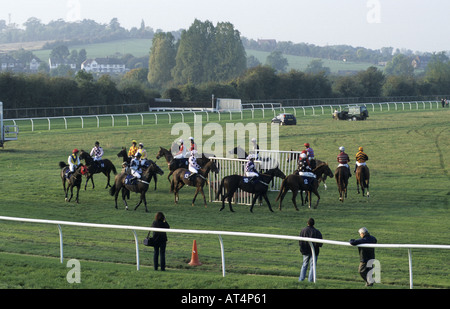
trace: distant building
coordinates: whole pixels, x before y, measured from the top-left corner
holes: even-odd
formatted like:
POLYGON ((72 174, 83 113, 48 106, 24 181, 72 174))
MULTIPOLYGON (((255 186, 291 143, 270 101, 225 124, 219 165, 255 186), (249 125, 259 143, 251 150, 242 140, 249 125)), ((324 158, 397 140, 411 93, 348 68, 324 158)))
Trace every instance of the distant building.
POLYGON ((115 74, 124 73, 128 71, 123 61, 119 59, 113 58, 101 58, 89 59, 85 61, 81 64, 81 69, 91 73, 111 73, 115 74))
POLYGON ((23 69, 23 65, 17 60, 10 56, 6 54, 0 54, 0 71, 8 71, 15 72, 20 71, 23 69))
POLYGON ((76 70, 77 68, 77 67, 76 63, 71 63, 67 60, 64 60, 62 61, 49 58, 49 66, 50 70, 55 69, 62 65, 69 66, 72 70, 76 70))
POLYGON ((40 63, 37 59, 33 58, 30 63, 29 66, 30 71, 33 72, 37 72, 39 68, 40 63))

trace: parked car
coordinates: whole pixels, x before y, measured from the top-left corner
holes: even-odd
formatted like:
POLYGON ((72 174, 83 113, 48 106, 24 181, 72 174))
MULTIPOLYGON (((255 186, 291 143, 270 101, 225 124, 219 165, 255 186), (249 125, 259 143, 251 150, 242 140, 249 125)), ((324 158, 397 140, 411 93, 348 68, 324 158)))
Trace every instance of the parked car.
POLYGON ((289 125, 296 125, 297 121, 296 122, 296 118, 294 115, 286 113, 281 113, 272 119, 272 124, 289 125))
POLYGON ((364 106, 350 106, 345 108, 340 112, 335 111, 333 114, 333 118, 337 120, 355 120, 353 121, 360 120, 364 120, 369 117, 367 108, 364 106))

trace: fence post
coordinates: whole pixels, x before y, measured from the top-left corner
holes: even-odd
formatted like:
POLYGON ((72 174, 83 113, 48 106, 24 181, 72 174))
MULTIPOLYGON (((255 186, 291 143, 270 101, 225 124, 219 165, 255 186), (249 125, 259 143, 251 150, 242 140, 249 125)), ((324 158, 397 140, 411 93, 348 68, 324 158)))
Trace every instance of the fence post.
POLYGON ((410 285, 410 289, 413 289, 413 282, 412 265, 412 261, 411 248, 408 248, 408 253, 409 269, 409 273, 410 285))
POLYGON ((136 252, 136 256, 137 270, 140 270, 139 252, 139 247, 138 238, 135 230, 132 230, 134 235, 135 240, 136 252))
POLYGON ((222 235, 218 235, 220 243, 221 251, 222 270, 222 274, 224 278, 225 276, 225 262, 224 249, 223 240, 221 236, 222 235))
POLYGON ((56 225, 58 226, 60 242, 60 263, 63 263, 63 241, 62 230, 60 224, 56 225))

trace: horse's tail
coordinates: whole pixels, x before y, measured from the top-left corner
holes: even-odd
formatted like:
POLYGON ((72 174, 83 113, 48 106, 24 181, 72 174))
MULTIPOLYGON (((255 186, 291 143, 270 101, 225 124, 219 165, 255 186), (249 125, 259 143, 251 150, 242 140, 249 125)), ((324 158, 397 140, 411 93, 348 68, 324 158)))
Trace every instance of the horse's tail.
POLYGON ((277 196, 275 201, 278 201, 284 189, 286 180, 288 178, 284 178, 286 179, 283 179, 280 187, 279 192, 277 196))
POLYGON ((112 196, 116 195, 115 194, 116 188, 116 184, 114 183, 111 187, 109 191, 109 194, 112 196))
POLYGON ((117 172, 116 168, 114 164, 111 164, 111 168, 115 176, 117 173, 117 172))
POLYGON ((215 199, 218 200, 222 194, 223 185, 223 181, 221 181, 218 188, 215 199))
POLYGON ((61 161, 59 163, 59 167, 62 168, 66 167, 67 165, 65 162, 61 161))

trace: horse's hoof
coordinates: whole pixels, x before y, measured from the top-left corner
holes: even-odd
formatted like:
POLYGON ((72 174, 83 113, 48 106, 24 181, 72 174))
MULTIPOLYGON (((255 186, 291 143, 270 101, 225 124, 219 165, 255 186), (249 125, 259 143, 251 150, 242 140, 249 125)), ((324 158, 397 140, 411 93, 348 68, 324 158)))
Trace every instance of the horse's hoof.
POLYGON ((65 201, 68 202, 68 198, 65 198, 65 201))

